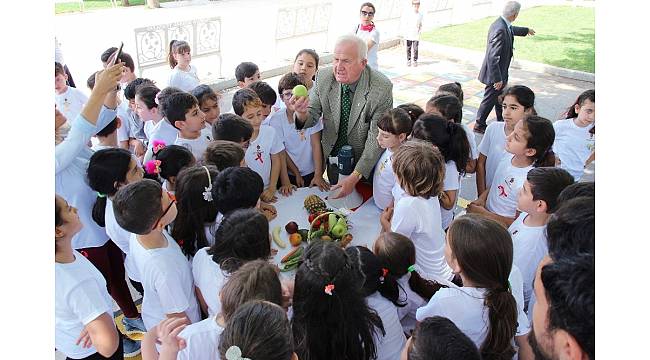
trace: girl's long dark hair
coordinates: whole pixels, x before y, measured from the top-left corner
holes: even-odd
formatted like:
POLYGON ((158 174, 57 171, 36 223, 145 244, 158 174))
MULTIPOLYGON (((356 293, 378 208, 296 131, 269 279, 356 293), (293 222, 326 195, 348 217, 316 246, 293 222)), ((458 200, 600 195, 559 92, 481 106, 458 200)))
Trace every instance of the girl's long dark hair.
POLYGON ((359 265, 365 277, 362 289, 363 295, 367 297, 377 291, 385 298, 392 302, 396 307, 404 307, 407 303, 400 300, 400 288, 396 278, 386 267, 382 266, 381 262, 376 255, 371 252, 368 248, 360 246, 351 246, 345 250, 348 255, 357 257, 360 263, 359 265))
POLYGON ((527 116, 522 120, 524 127, 528 133, 527 144, 526 148, 531 148, 536 150, 536 153, 532 157, 534 161, 533 164, 534 167, 553 167, 555 164, 555 156, 552 147, 555 137, 555 132, 551 121, 542 117, 532 115, 534 116, 527 116))
MULTIPOLYGON (((595 104, 595 89, 587 90, 580 94, 572 106, 567 109, 566 119, 572 119, 577 117, 578 115, 575 109, 576 105, 582 106, 587 99, 595 104)), ((595 127, 594 125, 590 131, 591 134, 595 134, 595 127)))
MULTIPOLYGON (((415 246, 411 240, 405 236, 401 234, 393 232, 383 232, 377 239, 373 250, 378 258, 389 271, 390 273, 399 278, 409 273, 409 267, 415 264, 416 256, 415 246)), ((418 272, 413 270, 409 279, 409 286, 411 290, 423 298, 428 301, 440 287, 440 286, 421 277, 418 272)))
POLYGON ((436 146, 440 151, 444 158, 445 162, 454 161, 457 169, 460 174, 464 174, 466 166, 470 157, 470 145, 464 130, 460 124, 449 121, 439 116, 431 114, 424 114, 413 124, 412 137, 418 139, 425 140, 436 146))
POLYGON ((351 256, 334 243, 325 241, 313 241, 307 248, 304 255, 304 261, 298 268, 295 279, 292 327, 297 356, 302 360, 328 360, 333 359, 366 360, 375 359, 377 355, 377 348, 374 341, 375 335, 380 332, 381 336, 385 335, 383 324, 377 313, 368 307, 362 292, 363 275, 358 265, 359 261, 355 256, 351 256))
POLYGON ((92 219, 101 227, 105 227, 105 210, 107 202, 107 197, 113 196, 118 191, 116 184, 124 183, 129 169, 129 165, 133 157, 128 150, 119 148, 109 148, 100 150, 94 153, 90 158, 87 170, 87 176, 88 184, 92 190, 97 192, 98 195, 92 210, 92 219))
POLYGON ((218 174, 218 170, 212 165, 206 166, 197 166, 185 168, 178 173, 175 191, 178 213, 175 219, 171 235, 175 240, 179 242, 184 255, 190 258, 200 249, 209 245, 205 232, 205 224, 214 222, 217 215, 216 200, 206 201, 203 194, 206 188, 212 184, 208 179, 208 170, 213 181, 218 174))
POLYGON ((453 255, 458 262, 464 276, 472 281, 477 287, 486 289, 484 304, 488 311, 488 324, 487 335, 479 349, 483 358, 487 360, 511 360, 515 353, 512 341, 516 333, 518 312, 516 301, 512 294, 508 278, 511 271, 513 259, 513 249, 512 240, 507 229, 495 221, 475 214, 466 214, 453 221, 448 231, 449 243, 453 255))

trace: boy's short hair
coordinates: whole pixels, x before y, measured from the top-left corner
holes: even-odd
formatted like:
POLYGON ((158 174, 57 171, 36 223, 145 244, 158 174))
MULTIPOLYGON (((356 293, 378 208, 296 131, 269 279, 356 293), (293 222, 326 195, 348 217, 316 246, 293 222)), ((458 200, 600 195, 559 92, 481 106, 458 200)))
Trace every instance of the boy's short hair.
POLYGON ((59 75, 66 75, 65 72, 63 65, 61 63, 55 62, 55 77, 59 75))
POLYGON ((237 81, 239 81, 243 82, 247 77, 249 78, 253 76, 258 70, 259 72, 259 68, 255 63, 249 62, 242 62, 236 67, 235 72, 235 76, 237 81))
POLYGON ((100 57, 101 62, 104 63, 108 62, 108 61, 110 57, 114 52, 118 50, 118 48, 116 47, 110 47, 103 52, 100 57))
POLYGON ((139 86, 144 85, 154 85, 154 82, 152 80, 145 78, 137 78, 128 83, 124 89, 124 97, 128 100, 134 100, 136 95, 136 91, 139 86))
POLYGON ((217 209, 223 216, 237 209, 251 208, 256 206, 260 196, 264 188, 264 184, 261 176, 254 171, 247 167, 229 167, 220 172, 213 183, 212 195, 216 202, 217 209))
POLYGON ((557 204, 560 205, 571 199, 584 196, 587 197, 595 197, 595 182, 577 182, 568 186, 562 190, 558 196, 557 204))
POLYGON ((219 102, 219 97, 211 87, 204 84, 196 86, 192 91, 191 89, 191 94, 195 97, 200 104, 204 102, 205 100, 210 99, 216 102, 219 102))
POLYGON ((265 105, 271 105, 271 106, 275 104, 277 100, 277 95, 271 86, 267 83, 263 81, 256 81, 248 85, 248 88, 252 89, 257 94, 261 101, 265 105))
POLYGON ((230 167, 238 167, 241 163, 245 156, 244 148, 236 142, 224 140, 215 140, 210 142, 204 153, 204 162, 216 166, 219 171, 222 171, 230 167))
POLYGON ((302 79, 298 74, 294 72, 290 72, 282 76, 278 83, 278 93, 281 97, 284 91, 290 89, 292 90, 295 86, 302 85, 304 86, 305 84, 302 79))
POLYGON ((198 106, 198 101, 192 94, 182 91, 180 92, 176 92, 171 94, 162 101, 161 104, 164 108, 164 113, 168 121, 173 125, 175 121, 185 121, 186 119, 185 114, 195 106, 198 106))
MULTIPOLYGON (((135 68, 133 59, 128 53, 122 52, 118 58, 125 66, 129 68, 131 72, 134 72, 135 68)), ((100 57, 102 63, 107 63, 110 58, 110 56, 119 49, 116 47, 110 47, 103 52, 100 57)))
POLYGON ((104 137, 108 136, 116 131, 118 127, 117 128, 118 117, 115 117, 111 122, 98 132, 97 131, 96 136, 100 137, 104 137))
POLYGON ((574 183, 574 177, 567 171, 563 169, 554 167, 537 167, 539 168, 534 168, 528 172, 527 179, 530 185, 533 198, 533 200, 541 200, 545 202, 547 207, 547 213, 552 214, 556 210, 558 202, 557 202, 559 194, 568 186, 574 183))
POLYGON ((122 228, 134 234, 143 235, 149 234, 162 213, 162 205, 161 201, 162 189, 161 185, 156 181, 149 179, 143 179, 120 188, 114 196, 113 201, 114 214, 117 222, 122 228))
POLYGON ((95 85, 95 78, 97 73, 99 73, 99 71, 96 71, 89 76, 86 82, 87 87, 91 90, 93 90, 95 85))
POLYGON ((433 96, 427 103, 426 106, 436 108, 441 115, 447 120, 453 120, 453 122, 460 124, 462 120, 462 110, 463 106, 459 99, 456 96, 447 94, 433 96))
POLYGON ((414 333, 408 352, 408 360, 423 360, 427 359, 446 360, 464 359, 465 360, 480 360, 481 356, 474 342, 457 327, 452 321, 447 318, 439 316, 436 316, 427 318, 421 322, 414 333))
POLYGON ((438 149, 429 142, 418 140, 409 140, 400 146, 397 151, 393 154, 393 170, 399 181, 400 186, 404 189, 407 194, 417 197, 422 197, 426 199, 439 195, 443 188, 443 182, 445 174, 444 158, 438 149))
POLYGON ((558 209, 552 214, 548 221, 546 231, 549 255, 553 260, 563 257, 573 256, 580 253, 594 254, 595 248, 595 198, 591 197, 579 197, 570 200, 560 205, 558 209))
POLYGON ((245 111, 246 107, 263 107, 263 104, 256 92, 249 88, 244 88, 236 91, 232 98, 232 102, 233 110, 237 115, 241 116, 245 111))
POLYGON ((212 135, 214 140, 225 140, 237 143, 248 141, 252 137, 253 129, 251 124, 240 116, 230 113, 226 113, 220 115, 217 121, 212 124, 212 135))

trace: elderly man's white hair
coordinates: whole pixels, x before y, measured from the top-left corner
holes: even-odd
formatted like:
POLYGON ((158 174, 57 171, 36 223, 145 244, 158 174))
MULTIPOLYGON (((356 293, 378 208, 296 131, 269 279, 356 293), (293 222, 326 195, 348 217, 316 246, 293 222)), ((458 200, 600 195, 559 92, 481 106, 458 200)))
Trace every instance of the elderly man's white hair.
POLYGON ((341 36, 337 39, 335 44, 335 48, 344 43, 351 43, 355 44, 358 50, 359 60, 367 59, 367 51, 368 51, 366 42, 358 36, 351 34, 341 36))
POLYGON ((514 1, 509 1, 505 4, 502 15, 507 18, 515 15, 519 13, 521 6, 520 2, 514 1))

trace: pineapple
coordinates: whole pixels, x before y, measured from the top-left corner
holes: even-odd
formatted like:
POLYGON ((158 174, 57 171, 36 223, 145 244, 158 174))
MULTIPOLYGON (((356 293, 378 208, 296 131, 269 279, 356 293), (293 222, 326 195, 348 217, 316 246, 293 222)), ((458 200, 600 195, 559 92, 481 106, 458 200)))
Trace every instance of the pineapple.
POLYGON ((311 213, 323 212, 325 211, 327 207, 324 201, 318 196, 313 194, 308 196, 307 196, 304 201, 304 206, 310 214, 311 213))

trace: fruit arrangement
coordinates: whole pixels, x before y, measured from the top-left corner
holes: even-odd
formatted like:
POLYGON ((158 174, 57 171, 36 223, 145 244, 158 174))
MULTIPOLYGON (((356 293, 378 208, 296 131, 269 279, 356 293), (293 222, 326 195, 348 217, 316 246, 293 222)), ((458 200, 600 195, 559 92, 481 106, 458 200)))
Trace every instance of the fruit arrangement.
POLYGON ((304 199, 304 207, 309 213, 308 221, 310 222, 310 227, 306 239, 308 242, 314 239, 320 239, 326 241, 336 241, 341 247, 345 247, 351 242, 353 237, 349 232, 349 226, 345 215, 327 208, 326 202, 316 195, 310 195, 304 199))

